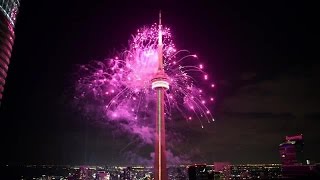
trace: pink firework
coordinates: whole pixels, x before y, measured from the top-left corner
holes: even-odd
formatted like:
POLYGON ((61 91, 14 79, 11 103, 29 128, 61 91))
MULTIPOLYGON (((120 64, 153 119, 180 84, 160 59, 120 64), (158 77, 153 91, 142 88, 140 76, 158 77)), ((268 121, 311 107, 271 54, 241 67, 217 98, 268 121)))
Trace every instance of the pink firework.
MULTIPOLYGON (((155 99, 155 91, 151 89, 151 81, 157 72, 158 64, 158 53, 157 49, 158 41, 158 27, 156 23, 152 25, 138 29, 136 33, 129 42, 128 48, 119 53, 112 58, 107 59, 103 61, 94 61, 86 65, 81 66, 80 77, 77 82, 77 94, 76 98, 79 100, 88 99, 95 101, 97 107, 99 106, 102 112, 109 121, 119 121, 124 120, 136 122, 149 118, 153 119, 155 99)), ((191 54, 186 50, 177 50, 173 42, 171 33, 169 28, 165 27, 162 30, 164 69, 168 77, 170 84, 170 88, 166 92, 165 103, 166 115, 169 119, 174 112, 178 112, 187 120, 198 119, 203 129, 203 120, 210 122, 214 120, 208 106, 213 103, 213 97, 196 86, 200 81, 204 81, 207 86, 203 89, 214 88, 214 86, 205 70, 204 66, 195 54, 191 54)))

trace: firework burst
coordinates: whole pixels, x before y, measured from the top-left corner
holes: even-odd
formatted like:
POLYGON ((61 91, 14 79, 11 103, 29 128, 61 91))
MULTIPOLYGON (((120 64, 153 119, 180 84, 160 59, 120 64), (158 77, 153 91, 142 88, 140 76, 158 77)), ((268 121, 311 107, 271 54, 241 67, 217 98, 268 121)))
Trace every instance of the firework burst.
MULTIPOLYGON (((103 118, 109 121, 120 121, 124 120, 134 122, 133 125, 137 125, 139 121, 142 121, 149 118, 153 119, 154 106, 156 99, 155 91, 151 89, 151 81, 157 72, 159 64, 157 47, 158 43, 158 29, 156 24, 138 29, 129 42, 128 48, 114 56, 103 61, 93 61, 86 65, 80 66, 80 76, 76 84, 76 95, 75 97, 78 101, 93 102, 95 110, 99 109, 103 115, 103 118)), ((177 50, 173 42, 171 33, 169 27, 163 27, 162 31, 164 70, 168 76, 168 80, 170 84, 170 89, 165 92, 165 108, 166 117, 170 119, 176 111, 187 120, 198 119, 203 129, 203 121, 212 122, 214 120, 208 107, 215 99, 196 86, 200 81, 204 81, 206 86, 204 89, 213 88, 214 84, 210 83, 208 75, 204 70, 204 65, 199 62, 198 58, 195 54, 191 54, 186 50, 177 50)), ((135 132, 137 134, 146 132, 150 126, 144 126, 135 132)), ((130 127, 133 131, 135 129, 130 127)))

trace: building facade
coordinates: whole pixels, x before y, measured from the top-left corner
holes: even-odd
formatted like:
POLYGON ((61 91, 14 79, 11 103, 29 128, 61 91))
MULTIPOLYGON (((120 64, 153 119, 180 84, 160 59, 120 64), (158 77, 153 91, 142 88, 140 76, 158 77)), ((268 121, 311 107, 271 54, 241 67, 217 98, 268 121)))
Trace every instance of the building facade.
POLYGON ((0 106, 3 95, 3 93, 7 75, 12 49, 15 37, 14 28, 20 2, 19 0, 0 0, 0 106))

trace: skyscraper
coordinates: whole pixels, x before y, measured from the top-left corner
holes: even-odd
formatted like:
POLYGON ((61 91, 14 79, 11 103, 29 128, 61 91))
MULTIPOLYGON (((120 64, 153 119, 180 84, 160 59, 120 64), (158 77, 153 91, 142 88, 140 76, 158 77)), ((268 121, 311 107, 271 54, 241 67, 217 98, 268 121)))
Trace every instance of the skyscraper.
POLYGON ((279 150, 281 158, 281 161, 283 165, 295 165, 304 163, 303 154, 303 146, 304 144, 302 134, 301 135, 291 136, 286 136, 286 141, 280 144, 279 146, 279 150))
POLYGON ((294 136, 286 136, 286 138, 285 142, 281 143, 279 146, 280 155, 281 159, 282 165, 281 171, 283 179, 320 179, 320 172, 317 166, 316 165, 312 165, 306 164, 306 162, 303 155, 303 149, 304 143, 302 134, 294 136))
POLYGON ((8 68, 10 61, 11 53, 14 41, 15 36, 14 29, 18 8, 20 4, 19 0, 0 0, 0 106, 3 94, 5 82, 7 75, 8 68))

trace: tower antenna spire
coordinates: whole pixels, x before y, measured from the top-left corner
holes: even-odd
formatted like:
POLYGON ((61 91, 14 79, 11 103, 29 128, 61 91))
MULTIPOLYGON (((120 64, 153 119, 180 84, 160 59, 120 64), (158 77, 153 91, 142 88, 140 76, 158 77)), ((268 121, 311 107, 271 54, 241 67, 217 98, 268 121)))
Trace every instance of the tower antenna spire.
POLYGON ((159 26, 161 26, 161 9, 159 12, 159 26))
POLYGON ((163 51, 162 47, 163 49, 162 45, 163 47, 162 36, 162 31, 161 16, 161 9, 159 12, 159 23, 158 27, 159 25, 158 29, 159 27, 158 32, 158 46, 159 62, 159 70, 161 70, 162 72, 163 68, 163 52, 161 51, 163 51))

